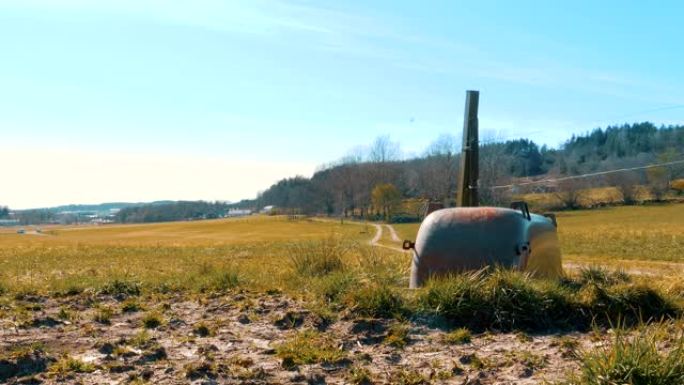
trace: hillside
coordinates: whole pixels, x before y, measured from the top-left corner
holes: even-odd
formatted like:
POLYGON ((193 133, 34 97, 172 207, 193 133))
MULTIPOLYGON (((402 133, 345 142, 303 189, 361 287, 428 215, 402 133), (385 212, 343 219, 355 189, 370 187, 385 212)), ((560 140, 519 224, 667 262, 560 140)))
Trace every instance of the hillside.
MULTIPOLYGON (((423 156, 404 160, 398 159, 398 146, 380 137, 365 153, 347 157, 316 172, 311 178, 299 177, 282 179, 253 200, 246 200, 234 205, 238 207, 262 207, 268 205, 310 213, 343 214, 354 213, 362 215, 374 211, 371 191, 379 184, 391 184, 397 188, 402 198, 416 198, 449 203, 455 196, 459 154, 455 138, 441 137, 426 150, 423 156)), ((684 152, 684 126, 657 126, 652 123, 646 122, 596 129, 584 135, 573 136, 557 149, 540 146, 530 139, 520 139, 501 142, 483 142, 480 149, 480 192, 483 203, 499 203, 511 198, 512 190, 491 190, 492 186, 547 177, 558 177, 653 164, 681 159, 684 152)), ((572 189, 629 184, 633 185, 656 184, 668 186, 670 181, 684 176, 684 167, 668 167, 655 173, 635 172, 573 181, 572 189)), ((560 186, 545 186, 552 189, 560 186)))

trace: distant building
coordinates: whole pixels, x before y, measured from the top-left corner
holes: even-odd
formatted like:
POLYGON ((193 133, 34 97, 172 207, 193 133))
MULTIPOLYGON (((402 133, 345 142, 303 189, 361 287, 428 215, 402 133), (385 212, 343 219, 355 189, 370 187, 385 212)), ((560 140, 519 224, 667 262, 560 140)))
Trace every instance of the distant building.
POLYGON ((251 210, 247 209, 229 209, 229 210, 226 215, 228 217, 246 216, 251 214, 252 212, 251 210))
POLYGON ((275 210, 275 206, 271 205, 270 205, 263 207, 260 212, 260 213, 264 214, 268 214, 273 212, 275 210))

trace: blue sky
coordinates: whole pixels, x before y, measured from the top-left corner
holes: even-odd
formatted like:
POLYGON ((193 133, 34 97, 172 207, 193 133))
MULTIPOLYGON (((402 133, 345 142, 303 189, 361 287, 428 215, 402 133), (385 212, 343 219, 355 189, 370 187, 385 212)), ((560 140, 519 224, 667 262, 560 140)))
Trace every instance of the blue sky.
POLYGON ((526 137, 555 147, 572 134, 615 123, 649 120, 659 124, 684 123, 683 25, 684 3, 661 1, 656 6, 636 1, 421 1, 353 1, 197 0, 190 2, 151 0, 0 0, 0 131, 3 148, 0 160, 13 183, 0 189, 0 203, 19 208, 117 200, 202 199, 234 200, 252 197, 281 177, 312 174, 316 166, 341 157, 352 147, 369 143, 379 135, 390 134, 408 155, 418 154, 441 133, 461 134, 465 89, 481 90, 480 119, 483 136, 526 137))

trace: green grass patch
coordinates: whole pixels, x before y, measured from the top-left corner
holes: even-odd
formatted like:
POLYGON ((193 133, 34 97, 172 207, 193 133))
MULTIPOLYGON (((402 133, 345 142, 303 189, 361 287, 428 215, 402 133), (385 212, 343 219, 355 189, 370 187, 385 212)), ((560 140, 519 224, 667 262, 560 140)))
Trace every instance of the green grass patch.
POLYGON ((458 328, 451 331, 445 334, 443 338, 444 342, 453 345, 458 345, 470 343, 472 338, 471 332, 467 328, 458 328))
POLYGON ((277 356, 283 360, 283 366, 288 367, 303 364, 328 363, 336 363, 346 358, 346 352, 338 347, 337 342, 327 335, 312 331, 303 331, 297 333, 289 339, 276 347, 277 356))
POLYGON ((565 384, 601 385, 622 384, 647 385, 684 385, 684 338, 681 334, 665 346, 659 337, 657 328, 647 329, 636 335, 629 335, 618 329, 612 344, 586 352, 581 358, 581 372, 569 380, 565 384))

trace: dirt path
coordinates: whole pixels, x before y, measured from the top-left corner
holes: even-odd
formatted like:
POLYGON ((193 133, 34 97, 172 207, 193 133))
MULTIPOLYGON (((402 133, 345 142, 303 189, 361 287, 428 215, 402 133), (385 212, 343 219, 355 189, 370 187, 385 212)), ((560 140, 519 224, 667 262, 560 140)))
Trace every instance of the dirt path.
POLYGON ((378 246, 383 234, 382 226, 377 224, 373 224, 373 228, 374 227, 376 231, 375 236, 369 241, 370 245, 374 246, 378 246))
MULTIPOLYGON (((373 224, 376 230, 376 234, 370 242, 370 245, 377 247, 380 247, 400 252, 406 252, 400 247, 396 247, 380 243, 383 233, 382 225, 377 224, 373 224)), ((397 235, 394 229, 391 225, 385 225, 388 229, 391 235, 392 241, 400 243, 401 241, 397 235)))
POLYGON ((402 241, 398 235, 392 225, 387 224, 384 226, 386 226, 390 233, 392 240, 392 241, 396 242, 401 243, 402 241))

